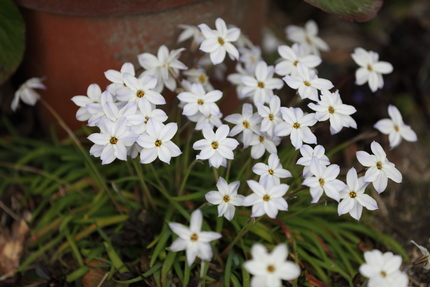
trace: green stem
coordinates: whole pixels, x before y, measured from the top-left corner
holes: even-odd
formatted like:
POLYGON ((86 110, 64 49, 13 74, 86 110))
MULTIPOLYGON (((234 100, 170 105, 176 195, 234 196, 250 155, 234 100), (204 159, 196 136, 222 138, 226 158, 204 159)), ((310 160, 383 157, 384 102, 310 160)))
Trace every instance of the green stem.
POLYGON ((140 183, 142 189, 144 193, 143 200, 144 204, 146 209, 148 209, 148 203, 150 204, 153 209, 153 210, 157 210, 157 208, 153 200, 148 187, 146 184, 142 170, 141 166, 138 161, 137 163, 138 157, 137 160, 132 160, 133 164, 138 176, 140 183))
POLYGON ((262 219, 262 217, 257 218, 259 219, 252 218, 244 225, 239 233, 235 238, 227 247, 221 254, 221 256, 226 256, 230 251, 235 244, 252 228, 255 224, 256 223, 262 219))
POLYGON ((185 188, 185 185, 189 176, 193 166, 194 166, 197 161, 198 160, 194 160, 186 170, 186 172, 184 178, 182 182, 178 193, 178 197, 181 196, 185 188))
POLYGON ((123 213, 122 209, 119 205, 114 198, 107 185, 104 178, 102 176, 99 171, 90 157, 88 152, 84 149, 82 145, 73 132, 66 124, 57 112, 41 97, 40 101, 49 111, 57 120, 59 124, 67 133, 74 142, 83 155, 86 160, 96 175, 102 185, 103 189, 107 192, 112 201, 119 213, 123 213))

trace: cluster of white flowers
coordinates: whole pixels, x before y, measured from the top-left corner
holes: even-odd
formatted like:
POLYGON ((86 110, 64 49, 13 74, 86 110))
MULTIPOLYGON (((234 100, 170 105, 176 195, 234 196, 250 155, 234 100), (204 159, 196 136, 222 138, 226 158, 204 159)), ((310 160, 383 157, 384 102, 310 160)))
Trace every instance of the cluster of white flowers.
MULTIPOLYGON (((218 191, 210 191, 205 195, 207 202, 218 206, 218 216, 223 216, 229 220, 234 218, 236 206, 252 206, 252 217, 266 216, 276 218, 278 211, 288 211, 287 192, 290 186, 280 181, 293 175, 283 168, 277 149, 283 137, 289 136, 292 146, 302 154, 296 164, 303 166, 303 186, 309 187, 313 203, 319 202, 323 194, 339 203, 338 210, 339 215, 348 213, 358 221, 361 217, 363 206, 372 211, 378 208, 376 201, 364 192, 371 182, 378 193, 383 192, 387 186, 388 178, 401 183, 402 175, 387 158, 382 146, 376 142, 371 143, 372 155, 364 151, 357 152, 357 160, 367 169, 363 177, 352 167, 347 173, 345 182, 339 179, 340 166, 330 162, 312 129, 317 122, 329 121, 331 135, 338 133, 344 128, 358 128, 352 116, 356 111, 355 107, 343 103, 339 91, 329 91, 334 87, 330 80, 319 77, 316 68, 322 61, 318 50, 328 51, 328 46, 318 35, 318 28, 315 22, 309 21, 304 28, 293 26, 286 27, 287 38, 295 43, 291 47, 284 45, 278 47, 280 57, 274 66, 268 65, 261 57, 261 49, 254 45, 235 27, 228 28, 224 20, 217 18, 215 31, 205 24, 179 26, 184 30, 179 37, 178 42, 189 40, 204 53, 193 67, 188 67, 178 59, 185 48, 169 51, 166 46, 160 46, 157 56, 147 53, 140 54, 137 59, 144 71, 136 78, 134 65, 126 62, 119 71, 109 70, 104 74, 111 83, 104 91, 96 84, 90 84, 86 96, 76 96, 71 99, 79 108, 76 115, 77 119, 99 128, 101 132, 90 135, 88 139, 94 143, 89 154, 101 158, 103 164, 108 164, 116 159, 123 160, 140 156, 141 163, 148 164, 158 158, 166 163, 181 154, 179 147, 172 141, 178 129, 177 123, 166 123, 168 115, 156 106, 167 103, 161 94, 165 88, 176 93, 183 116, 196 123, 195 130, 201 131, 203 138, 193 143, 193 149, 197 151, 196 160, 208 160, 210 166, 217 168, 227 165, 227 160, 234 160, 234 151, 242 142, 244 150, 249 147, 252 159, 261 159, 266 152, 270 154, 267 164, 261 162, 254 164, 253 172, 260 176, 258 181, 246 180, 252 193, 246 196, 238 194, 240 181, 229 183, 220 176, 217 183, 218 191), (214 77, 221 77, 226 67, 224 63, 227 53, 232 60, 237 60, 236 72, 227 76, 228 80, 236 86, 237 96, 250 102, 243 104, 241 112, 224 117, 216 102, 222 98, 223 93, 211 84, 207 67, 211 67, 214 77), (276 94, 285 84, 296 92, 301 99, 311 101, 307 107, 314 112, 308 113, 298 107, 286 107, 281 105, 281 98, 276 94)), ((263 246, 256 244, 252 247, 252 260, 245 263, 245 267, 253 276, 251 286, 282 286, 281 280, 291 280, 300 276, 300 267, 290 262, 285 262, 288 252, 285 244, 278 245, 270 255, 263 246)), ((222 237, 219 233, 201 231, 203 216, 200 210, 192 212, 190 228, 177 223, 169 223, 170 228, 179 236, 169 248, 173 251, 186 250, 188 266, 192 264, 197 256, 208 262, 212 257, 211 241, 222 237)), ((392 66, 385 62, 378 62, 378 54, 357 48, 352 57, 361 67, 357 72, 357 85, 368 81, 372 92, 383 86, 382 74, 391 72, 392 66)), ((416 135, 409 126, 405 125, 397 108, 389 106, 390 119, 384 119, 377 122, 374 127, 388 135, 392 149, 397 146, 402 138, 408 141, 417 141, 416 135)), ((375 261, 392 260, 397 261, 388 269, 372 269, 372 259, 383 256, 375 252, 365 255, 369 263, 360 269, 363 275, 372 277, 371 282, 382 280, 403 280, 403 274, 398 272, 397 259, 390 254, 375 261)), ((28 102, 28 95, 21 91, 19 97, 28 102)), ((28 87, 43 88, 40 84, 28 87)))

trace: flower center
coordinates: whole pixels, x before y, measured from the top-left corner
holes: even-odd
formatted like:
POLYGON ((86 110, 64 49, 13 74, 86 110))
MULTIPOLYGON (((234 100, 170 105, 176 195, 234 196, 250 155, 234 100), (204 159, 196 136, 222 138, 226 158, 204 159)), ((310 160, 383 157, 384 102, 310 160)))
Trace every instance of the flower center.
POLYGON ((250 125, 248 121, 243 121, 243 126, 248 129, 249 127, 250 129, 250 125))
POLYGON ((198 78, 198 81, 203 84, 204 83, 206 82, 206 76, 202 75, 201 74, 198 78))
POLYGON ((271 169, 269 169, 268 172, 270 175, 273 175, 274 173, 275 172, 271 169))
POLYGON ((218 142, 215 141, 211 143, 211 145, 213 149, 217 149, 219 146, 218 142))
POLYGON ((333 107, 331 105, 328 109, 328 111, 330 114, 334 114, 335 111, 333 107))
POLYGON ((227 195, 226 194, 223 198, 224 203, 225 202, 229 202, 230 201, 230 197, 227 195))
POLYGON ((371 65, 369 64, 368 63, 367 68, 371 73, 373 70, 373 69, 371 65))
POLYGON ((260 88, 264 88, 265 86, 266 85, 262 82, 258 82, 258 87, 260 88))
POLYGON ((304 83, 304 85, 308 86, 308 87, 312 85, 307 81, 302 82, 304 83))
POLYGON ((396 124, 394 127, 395 131, 397 131, 398 133, 399 129, 399 128, 396 124))
POLYGON ((274 119, 274 118, 273 114, 269 114, 269 118, 268 116, 269 120, 273 121, 274 119))
POLYGON ((295 66, 297 66, 298 62, 299 61, 296 61, 292 64, 295 66))
POLYGON ((109 142, 111 143, 109 144, 117 144, 118 140, 116 137, 112 137, 109 142))
POLYGON ((307 35, 305 39, 308 44, 312 45, 312 41, 311 40, 307 35))
POLYGON ((262 142, 264 141, 264 136, 259 136, 259 141, 262 142))
POLYGON ((321 186, 323 186, 325 182, 324 183, 324 179, 321 178, 318 180, 321 186))
POLYGON ((127 86, 124 82, 123 85, 124 87, 128 87, 127 86))
POLYGON ((298 123, 294 123, 293 126, 293 128, 298 129, 300 128, 300 124, 298 123))
POLYGON ((149 117, 147 115, 145 118, 144 124, 148 124, 147 123, 149 119, 149 117))
POLYGON ((269 201, 270 200, 270 196, 268 195, 264 195, 263 198, 264 201, 269 201))
POLYGON ((269 273, 273 273, 275 271, 275 267, 273 265, 269 265, 267 268, 267 270, 269 273))
POLYGON ((381 162, 377 162, 376 165, 377 169, 381 170, 382 168, 382 163, 381 162))
POLYGON ((160 147, 162 145, 162 141, 160 140, 156 140, 155 142, 155 146, 158 147, 160 147))
POLYGON ((194 233, 193 235, 192 233, 192 236, 190 238, 192 242, 194 242, 198 240, 198 235, 194 233))
POLYGON ((198 105, 203 105, 204 104, 204 100, 199 99, 198 102, 197 100, 198 105))
POLYGON ((139 98, 140 98, 144 97, 145 93, 143 92, 145 91, 139 90, 136 92, 136 96, 139 98))
POLYGON ((382 277, 386 277, 387 275, 385 271, 381 271, 380 274, 382 277))
POLYGON ((357 196, 356 192, 352 191, 349 193, 350 198, 355 198, 357 196))
POLYGON ((224 40, 220 37, 218 37, 218 42, 220 45, 224 45, 225 44, 224 40))

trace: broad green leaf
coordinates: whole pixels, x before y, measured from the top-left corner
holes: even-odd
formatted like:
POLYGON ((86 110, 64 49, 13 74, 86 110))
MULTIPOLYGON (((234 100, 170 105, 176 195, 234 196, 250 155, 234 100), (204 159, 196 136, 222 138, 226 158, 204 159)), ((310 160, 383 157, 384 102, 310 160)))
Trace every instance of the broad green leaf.
POLYGON ((380 9, 383 3, 383 0, 303 0, 310 4, 319 8, 325 11, 336 15, 349 21, 355 21, 362 22, 370 20, 375 17, 377 13, 380 9))
POLYGON ((4 82, 15 72, 22 60, 25 46, 25 23, 18 9, 11 0, 0 0, 0 77, 0 85, 4 82))

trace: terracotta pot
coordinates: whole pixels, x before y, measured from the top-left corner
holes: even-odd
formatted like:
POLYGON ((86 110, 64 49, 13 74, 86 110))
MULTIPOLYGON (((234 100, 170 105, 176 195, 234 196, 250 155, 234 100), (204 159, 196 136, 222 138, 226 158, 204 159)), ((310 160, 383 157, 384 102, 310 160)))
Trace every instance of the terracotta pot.
MULTIPOLYGON (((218 0, 187 0, 183 1, 169 0, 128 0, 106 1, 100 0, 92 1, 82 0, 60 1, 56 0, 42 1, 20 0, 16 2, 23 6, 22 12, 27 25, 27 48, 20 74, 21 78, 45 77, 46 91, 41 91, 41 95, 56 109, 72 129, 77 129, 85 124, 74 119, 77 108, 70 100, 74 95, 84 95, 89 84, 97 82, 103 89, 108 83, 103 72, 109 69, 119 70, 122 64, 128 61, 134 63, 138 68, 137 55, 144 52, 156 54, 159 46, 164 44, 170 49, 179 47, 176 42, 179 33, 178 24, 197 24, 206 23, 213 28, 216 17, 222 17, 227 23, 237 25, 255 44, 259 42, 266 13, 266 0, 236 0, 232 1, 218 0), (68 5, 59 6, 60 2, 68 5)), ((42 106, 38 106, 40 121, 46 126, 56 121, 42 106)), ((187 42, 183 47, 189 47, 187 42)))

